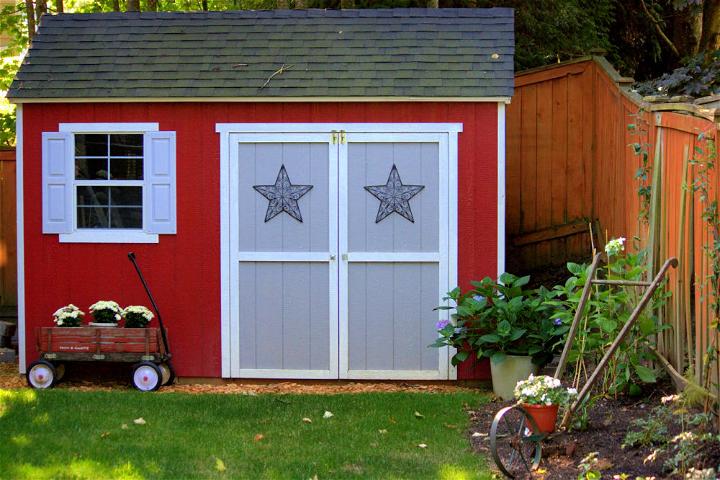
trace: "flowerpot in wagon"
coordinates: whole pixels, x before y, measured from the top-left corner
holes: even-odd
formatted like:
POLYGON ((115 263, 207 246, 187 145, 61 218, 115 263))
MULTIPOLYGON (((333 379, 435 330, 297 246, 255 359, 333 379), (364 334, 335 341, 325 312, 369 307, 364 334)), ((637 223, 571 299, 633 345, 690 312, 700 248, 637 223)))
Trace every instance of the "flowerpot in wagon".
MULTIPOLYGON (((523 402, 522 407, 535 422, 540 432, 548 434, 554 432, 557 419, 559 405, 556 404, 552 405, 542 405, 524 404, 523 402)), ((527 425, 530 429, 531 425, 527 425)))
POLYGON ((538 366, 532 363, 532 359, 530 356, 512 355, 507 355, 501 360, 496 362, 491 360, 490 362, 493 390, 495 395, 506 401, 514 399, 514 389, 517 383, 522 380, 526 380, 530 375, 538 373, 538 366))

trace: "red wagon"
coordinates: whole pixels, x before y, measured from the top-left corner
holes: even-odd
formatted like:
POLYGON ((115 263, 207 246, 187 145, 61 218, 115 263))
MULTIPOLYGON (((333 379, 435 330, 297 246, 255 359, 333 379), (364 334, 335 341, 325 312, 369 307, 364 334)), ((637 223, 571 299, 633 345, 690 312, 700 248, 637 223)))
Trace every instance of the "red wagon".
POLYGON ((170 355, 166 348, 159 328, 119 328, 85 327, 64 328, 60 327, 44 327, 36 329, 36 340, 41 359, 29 365, 27 377, 28 384, 35 388, 50 388, 63 377, 65 369, 65 362, 93 361, 133 363, 133 383, 136 388, 143 391, 152 391, 172 381, 175 373, 169 363, 170 355))

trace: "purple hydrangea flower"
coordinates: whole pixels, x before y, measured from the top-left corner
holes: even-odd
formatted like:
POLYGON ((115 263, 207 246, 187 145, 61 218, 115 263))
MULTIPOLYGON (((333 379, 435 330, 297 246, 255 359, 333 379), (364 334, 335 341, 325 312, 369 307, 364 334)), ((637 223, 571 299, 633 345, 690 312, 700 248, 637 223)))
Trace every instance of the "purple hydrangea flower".
POLYGON ((561 318, 555 318, 553 322, 555 326, 558 326, 562 324, 563 323, 561 318))
POLYGON ((450 320, 445 319, 438 321, 436 324, 436 328, 437 330, 441 330, 447 326, 450 322, 448 321, 450 320))

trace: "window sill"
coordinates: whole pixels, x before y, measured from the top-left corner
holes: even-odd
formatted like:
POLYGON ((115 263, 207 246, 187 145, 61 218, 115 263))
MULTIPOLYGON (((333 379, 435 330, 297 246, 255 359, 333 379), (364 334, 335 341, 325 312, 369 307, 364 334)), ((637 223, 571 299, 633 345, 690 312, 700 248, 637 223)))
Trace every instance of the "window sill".
POLYGON ((121 229, 111 230, 91 230, 82 230, 67 234, 60 234, 59 239, 60 243, 159 243, 159 236, 156 234, 150 234, 140 230, 125 230, 121 229))

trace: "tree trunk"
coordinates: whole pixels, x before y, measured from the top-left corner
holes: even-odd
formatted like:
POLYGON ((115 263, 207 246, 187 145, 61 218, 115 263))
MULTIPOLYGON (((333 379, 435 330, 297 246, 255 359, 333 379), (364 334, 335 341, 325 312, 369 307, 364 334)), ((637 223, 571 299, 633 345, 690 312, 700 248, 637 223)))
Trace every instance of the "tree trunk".
POLYGON ((37 25, 41 24, 40 23, 41 18, 43 14, 47 13, 47 0, 36 0, 35 8, 36 24, 37 25))
POLYGON ((63 13, 64 11, 64 9, 63 0, 55 0, 56 13, 63 13))
POLYGON ((148 10, 151 11, 156 12, 158 9, 158 4, 157 0, 148 0, 147 5, 148 10))
POLYGON ((140 4, 139 0, 127 0, 126 5, 126 11, 129 12, 139 12, 140 10, 140 4))
POLYGON ((203 11, 208 11, 208 1, 206 0, 202 0, 201 2, 201 6, 203 11))
POLYGON ((427 3, 427 8, 439 8, 439 0, 429 0, 428 5, 427 3))
POLYGON ((34 6, 32 0, 25 0, 26 12, 28 32, 29 39, 31 42, 35 32, 36 28, 34 6))
POLYGON ((289 7, 288 0, 277 0, 277 9, 288 9, 289 7))
POLYGON ((703 5, 702 34, 700 42, 700 51, 708 51, 720 49, 720 0, 704 0, 703 5))
POLYGON ((112 8, 114 12, 120 12, 120 0, 112 0, 112 8))
POLYGON ((305 0, 295 0, 295 9, 306 9, 306 5, 305 0))
POLYGON ((355 0, 341 0, 340 4, 340 8, 343 9, 356 9, 355 0))
POLYGON ((692 56, 698 53, 698 50, 702 28, 702 10, 700 6, 696 5, 689 5, 681 10, 677 11, 672 20, 672 41, 679 51, 682 56, 692 56))

